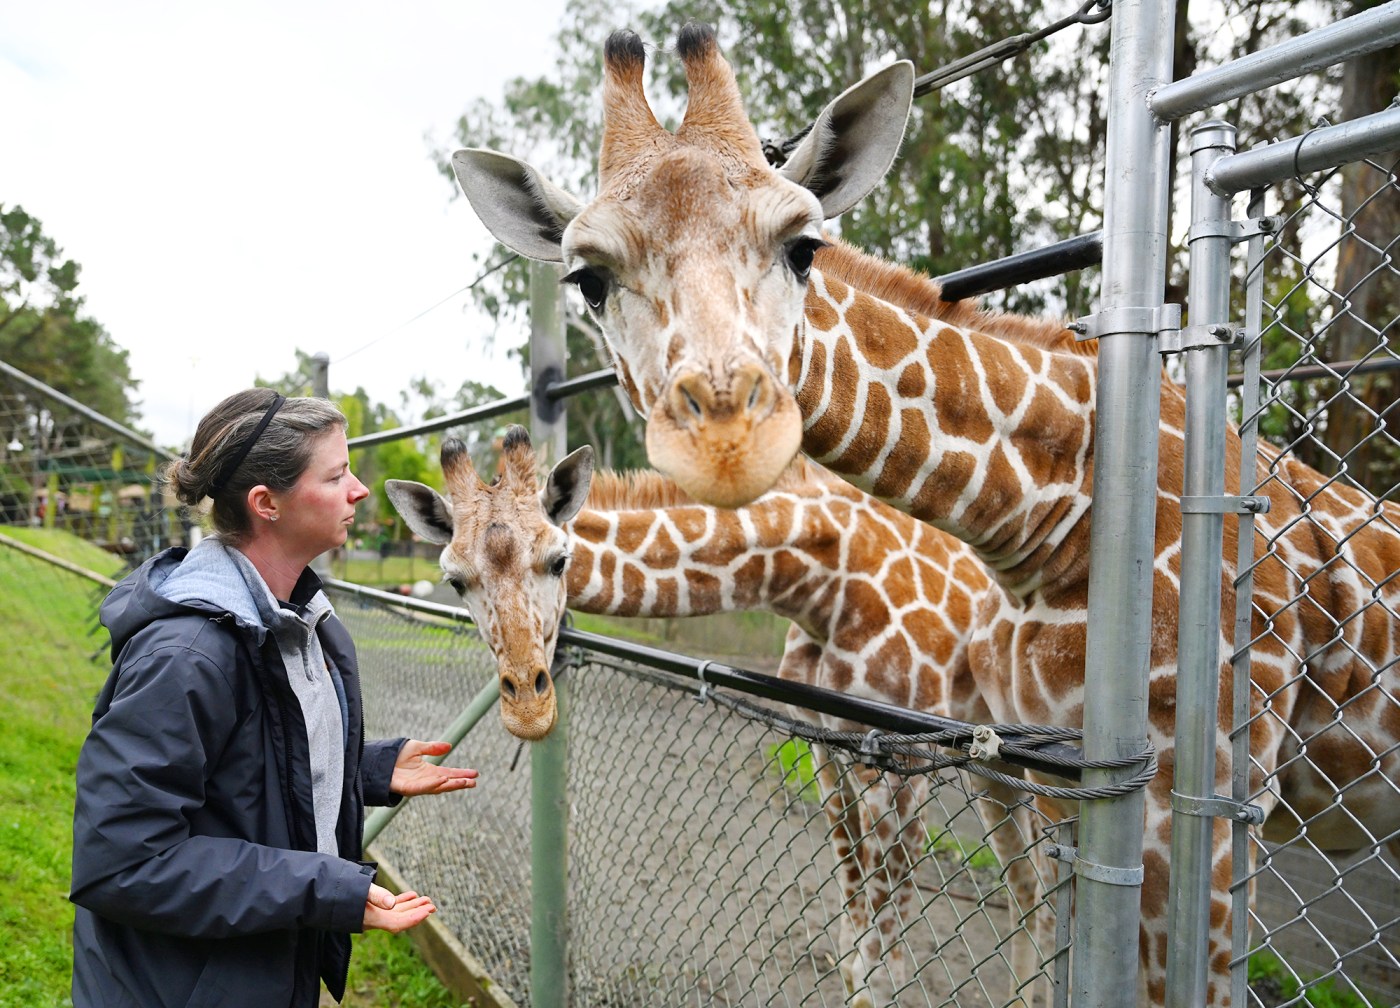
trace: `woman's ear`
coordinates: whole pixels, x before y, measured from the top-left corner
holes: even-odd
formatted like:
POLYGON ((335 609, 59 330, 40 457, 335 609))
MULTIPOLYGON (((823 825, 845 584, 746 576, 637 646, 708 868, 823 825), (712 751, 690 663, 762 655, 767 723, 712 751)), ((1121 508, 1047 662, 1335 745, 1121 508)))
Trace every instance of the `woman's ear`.
POLYGON ((276 521, 277 508, 273 493, 266 485, 259 484, 249 489, 246 500, 249 515, 254 519, 270 520, 276 521))

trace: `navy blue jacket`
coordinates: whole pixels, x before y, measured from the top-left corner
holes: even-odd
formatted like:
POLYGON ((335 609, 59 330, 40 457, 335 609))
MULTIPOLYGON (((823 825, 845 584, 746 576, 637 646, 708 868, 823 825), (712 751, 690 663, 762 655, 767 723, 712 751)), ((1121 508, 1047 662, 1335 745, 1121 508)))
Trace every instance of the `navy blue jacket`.
MULTIPOLYGON (((111 633, 114 668, 99 696, 78 764, 71 896, 75 912, 73 1000, 75 1008, 233 1008, 315 1008, 322 980, 338 1001, 344 993, 352 932, 359 932, 374 867, 360 863, 364 804, 393 804, 388 783, 402 739, 364 744, 357 659, 348 632, 333 615, 319 622, 320 645, 339 676, 346 724, 345 772, 337 834, 340 857, 317 853, 307 733, 276 642, 223 570, 216 570, 203 600, 170 601, 159 589, 186 559, 186 550, 176 548, 154 557, 115 588, 102 606, 102 620, 111 633)), ((306 602, 320 590, 319 580, 306 570, 289 601, 306 602)), ((219 563, 218 550, 205 547, 192 555, 219 563)))

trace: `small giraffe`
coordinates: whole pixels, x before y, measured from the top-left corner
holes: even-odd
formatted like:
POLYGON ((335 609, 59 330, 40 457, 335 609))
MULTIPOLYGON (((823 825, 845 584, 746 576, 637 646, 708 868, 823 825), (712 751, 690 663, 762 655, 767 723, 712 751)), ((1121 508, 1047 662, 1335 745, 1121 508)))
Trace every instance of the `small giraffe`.
MULTIPOLYGON (((676 42, 691 92, 683 123, 673 134, 657 124, 642 90, 645 47, 632 32, 614 32, 605 47, 604 121, 598 195, 586 205, 546 181, 530 165, 490 151, 461 151, 454 158, 455 171, 476 212, 500 241, 527 256, 561 262, 608 340, 624 388, 646 420, 650 460, 699 499, 734 507, 769 487, 797 448, 871 494, 971 545, 1003 590, 970 647, 972 670, 998 720, 1080 724, 1082 715, 1096 354, 1073 343, 1059 325, 942 303, 936 284, 826 239, 819 228, 876 184, 897 151, 913 91, 909 64, 894 64, 844 93, 829 105, 781 173, 768 167, 711 29, 689 24, 676 42)), ((1372 500, 1268 449, 1242 467, 1238 436, 1230 435, 1226 484, 1268 495, 1272 510, 1255 520, 1261 545, 1252 651, 1252 777, 1271 841, 1305 832, 1316 848, 1337 853, 1388 845, 1399 855, 1400 672, 1394 660, 1400 637, 1400 507, 1372 500)), ((1185 400, 1179 387, 1162 381, 1153 632, 1149 662, 1149 731, 1162 765, 1147 794, 1140 956, 1146 1000, 1163 1003, 1169 937, 1166 933, 1185 400)), ((1229 828, 1216 820, 1209 954, 1209 1002, 1229 1004, 1229 828)), ((1237 525, 1227 521, 1222 568, 1223 626, 1232 626, 1237 525)), ((1222 667, 1217 789, 1228 788, 1230 677, 1222 667)))
POLYGON ((449 499, 410 481, 386 480, 386 496, 417 532, 417 515, 426 514, 436 525, 460 529, 460 536, 445 548, 440 562, 449 583, 459 593, 497 660, 502 723, 511 734, 529 741, 545 737, 556 722, 557 704, 550 670, 564 598, 563 572, 567 562, 567 538, 560 524, 576 514, 586 497, 593 466, 593 448, 584 445, 560 461, 539 487, 535 455, 524 427, 511 426, 502 442, 500 476, 488 486, 476 474, 464 444, 458 439, 446 439, 439 450, 449 499), (516 529, 530 528, 528 539, 517 535, 516 529))
MULTIPOLYGON (((800 459, 766 495, 735 511, 700 504, 655 473, 595 473, 585 506, 563 526, 568 535, 567 607, 578 611, 619 616, 673 617, 762 609, 792 620, 778 674, 784 678, 962 721, 986 723, 990 711, 972 680, 966 655, 975 615, 999 589, 966 545, 889 507, 800 459)), ((889 1004, 907 983, 909 971, 899 934, 911 921, 917 896, 911 872, 928 839, 916 811, 926 801, 927 781, 859 769, 860 787, 819 758, 824 800, 846 908, 840 947, 851 950, 840 966, 854 1005, 889 1004)), ((1028 998, 1039 963, 1033 937, 1020 929, 1036 898, 1037 871, 1023 854, 1031 833, 1026 817, 1004 785, 978 783, 993 801, 984 812, 994 848, 1008 871, 1012 991, 1028 998)), ((420 537, 444 545, 443 562, 448 580, 464 584, 463 567, 478 571, 481 597, 520 592, 519 570, 492 577, 477 556, 489 550, 481 524, 452 521, 458 510, 423 484, 390 481, 386 488, 406 522, 420 537)), ((557 563, 533 567, 540 612, 516 611, 529 628, 556 623, 563 615, 557 563)), ((553 517, 542 506, 513 508, 511 533, 520 543, 557 540, 553 517)), ((444 476, 455 485, 464 454, 444 460, 444 476)), ((863 730, 855 724, 823 717, 833 731, 863 730)), ((482 631, 487 638, 501 632, 499 623, 482 631)))

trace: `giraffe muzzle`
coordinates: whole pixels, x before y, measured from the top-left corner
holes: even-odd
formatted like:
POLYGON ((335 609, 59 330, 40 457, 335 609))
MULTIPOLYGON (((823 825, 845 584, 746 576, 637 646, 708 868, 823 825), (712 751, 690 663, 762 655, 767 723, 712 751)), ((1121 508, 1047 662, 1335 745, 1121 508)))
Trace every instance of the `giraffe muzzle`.
POLYGON ((673 378, 649 416, 646 441, 650 462, 701 503, 730 508, 745 505, 768 490, 790 463, 801 445, 801 417, 792 394, 758 363, 747 363, 733 367, 717 378, 701 370, 684 371, 673 378))
POLYGON ((554 726, 557 715, 556 697, 551 676, 545 666, 539 665, 532 668, 528 667, 519 671, 501 669, 499 676, 499 685, 502 723, 508 732, 519 738, 532 741, 545 737, 554 726))

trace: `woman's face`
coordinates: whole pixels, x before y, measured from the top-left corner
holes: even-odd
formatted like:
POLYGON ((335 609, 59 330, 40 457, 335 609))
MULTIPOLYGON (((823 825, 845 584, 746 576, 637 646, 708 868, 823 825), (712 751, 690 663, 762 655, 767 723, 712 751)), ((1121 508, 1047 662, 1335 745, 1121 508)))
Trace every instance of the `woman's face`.
POLYGON ((279 496, 277 511, 279 518, 276 531, 281 540, 306 555, 310 559, 345 543, 355 515, 355 505, 369 495, 369 490, 350 472, 346 437, 343 430, 337 429, 321 435, 314 443, 310 463, 291 490, 279 496))

